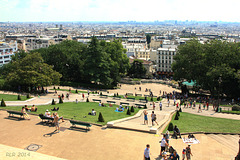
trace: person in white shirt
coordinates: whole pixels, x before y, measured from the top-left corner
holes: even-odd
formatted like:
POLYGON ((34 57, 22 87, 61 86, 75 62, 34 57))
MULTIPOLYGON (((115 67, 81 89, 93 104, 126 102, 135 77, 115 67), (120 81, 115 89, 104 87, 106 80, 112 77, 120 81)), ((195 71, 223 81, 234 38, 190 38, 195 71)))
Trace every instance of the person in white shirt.
POLYGON ((159 103, 160 110, 162 110, 162 102, 159 103))
POLYGON ((161 141, 161 145, 160 156, 162 156, 162 152, 165 152, 165 147, 168 146, 168 142, 167 144, 165 137, 167 136, 164 134, 162 140, 161 141))
POLYGON ((151 145, 147 144, 145 149, 144 152, 144 160, 150 160, 150 146, 151 145))
POLYGON ((44 116, 47 117, 52 117, 50 112, 47 110, 49 109, 47 109, 44 116))

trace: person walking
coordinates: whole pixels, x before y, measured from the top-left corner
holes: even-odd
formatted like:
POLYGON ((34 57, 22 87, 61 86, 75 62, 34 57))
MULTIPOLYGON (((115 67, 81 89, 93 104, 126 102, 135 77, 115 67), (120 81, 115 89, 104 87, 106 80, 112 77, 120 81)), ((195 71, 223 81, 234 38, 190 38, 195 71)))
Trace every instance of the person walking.
POLYGON ((60 132, 59 121, 59 117, 56 111, 54 114, 54 121, 53 121, 55 125, 56 129, 55 131, 58 131, 58 134, 60 132))
POLYGON ((199 103, 199 108, 198 112, 202 112, 201 107, 201 103, 199 103))
POLYGON ((154 111, 155 109, 155 104, 156 103, 152 102, 153 108, 154 111))
POLYGON ((164 133, 162 140, 161 141, 161 145, 160 156, 162 156, 162 153, 165 152, 166 146, 168 146, 168 142, 167 144, 165 137, 166 139, 166 135, 164 133))
POLYGON ((159 125, 156 120, 156 115, 153 110, 151 116, 152 122, 152 126, 154 126, 154 122, 158 125, 159 125))
POLYGON ((169 98, 168 100, 167 104, 168 102, 168 108, 170 103, 170 102, 169 98))
POLYGON ((162 109, 162 102, 160 102, 159 104, 160 112, 162 109))
POLYGON ((187 160, 191 160, 191 156, 193 156, 191 150, 190 146, 192 145, 188 145, 188 147, 186 147, 186 156, 187 160))
POLYGON ((144 152, 144 160, 150 160, 150 146, 151 145, 147 144, 145 149, 144 152))
POLYGON ((145 109, 143 113, 144 113, 144 124, 147 124, 148 126, 148 119, 147 115, 148 113, 145 109))

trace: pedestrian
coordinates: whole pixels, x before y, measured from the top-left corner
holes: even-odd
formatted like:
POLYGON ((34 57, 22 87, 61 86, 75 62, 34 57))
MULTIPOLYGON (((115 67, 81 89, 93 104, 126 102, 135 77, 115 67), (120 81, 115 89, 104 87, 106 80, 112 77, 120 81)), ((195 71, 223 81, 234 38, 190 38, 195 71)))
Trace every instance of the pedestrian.
POLYGON ((168 142, 167 144, 165 137, 167 136, 164 134, 162 140, 161 141, 161 145, 160 156, 162 156, 162 153, 166 151, 165 150, 166 146, 168 146, 168 142))
POLYGON ((154 111, 155 109, 155 104, 156 103, 152 102, 153 108, 154 111))
POLYGON ((168 106, 169 108, 170 101, 168 98, 168 106))
POLYGON ((207 109, 208 111, 209 108, 209 102, 206 103, 207 109))
POLYGON ((64 94, 62 94, 62 100, 64 100, 64 94))
POLYGON ((60 132, 59 121, 59 117, 56 111, 53 115, 54 115, 54 121, 53 121, 55 125, 56 129, 55 131, 58 131, 58 134, 60 132))
POLYGON ((173 160, 179 160, 180 158, 176 151, 175 151, 170 155, 170 159, 173 160))
POLYGON ((182 152, 182 160, 185 160, 186 154, 186 149, 184 148, 182 152))
POLYGON ((174 107, 176 104, 176 99, 174 97, 174 107))
POLYGON ((148 118, 147 115, 148 113, 145 109, 144 111, 144 124, 147 124, 148 126, 148 118))
MULTIPOLYGON (((166 138, 165 136, 166 141, 168 144, 169 146, 169 142, 170 136, 169 135, 169 131, 167 129, 166 134, 166 138)), ((166 146, 166 151, 168 151, 168 146, 166 146)))
POLYGON ((193 156, 191 150, 190 146, 192 145, 188 145, 188 147, 186 147, 186 154, 187 160, 191 160, 191 156, 193 156))
POLYGON ((176 107, 176 111, 179 107, 179 103, 177 101, 176 107))
POLYGON ((152 126, 154 125, 154 121, 157 125, 159 125, 156 120, 156 115, 153 110, 151 116, 152 122, 152 126))
POLYGON ((144 160, 150 160, 150 146, 151 145, 147 144, 145 149, 144 152, 144 160))
POLYGON ((84 100, 84 93, 82 93, 82 97, 84 100))
POLYGON ((159 103, 160 111, 162 110, 162 102, 159 103))
POLYGON ((198 112, 202 112, 201 107, 201 103, 199 103, 199 108, 198 112))

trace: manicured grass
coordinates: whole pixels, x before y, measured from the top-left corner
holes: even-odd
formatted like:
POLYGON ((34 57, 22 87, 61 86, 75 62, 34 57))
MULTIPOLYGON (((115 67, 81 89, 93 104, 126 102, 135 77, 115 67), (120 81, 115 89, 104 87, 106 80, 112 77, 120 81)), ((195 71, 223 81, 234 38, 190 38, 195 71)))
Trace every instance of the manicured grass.
MULTIPOLYGON (((4 99, 4 101, 23 101, 27 100, 27 97, 25 96, 21 96, 21 100, 18 100, 18 95, 14 95, 4 94, 0 94, 0 100, 4 99)), ((32 98, 31 96, 29 99, 32 98)))
POLYGON ((135 78, 133 78, 132 81, 141 81, 141 79, 135 78))
MULTIPOLYGON (((69 93, 69 90, 67 89, 55 89, 58 91, 68 91, 69 93)), ((82 91, 78 90, 78 93, 89 93, 86 91, 82 91)), ((76 92, 76 90, 71 90, 71 94, 72 93, 78 94, 76 92)), ((49 89, 52 90, 56 90, 54 89, 49 89)), ((92 93, 91 91, 90 93, 92 93)))
MULTIPOLYGON (((174 114, 171 121, 172 124, 173 122, 173 126, 177 125, 181 132, 201 132, 199 131, 207 132, 211 132, 230 133, 240 133, 240 128, 239 123, 240 125, 240 120, 234 120, 221 118, 217 118, 204 116, 197 115, 188 113, 180 112, 179 120, 174 120, 175 116, 174 114)), ((168 125, 163 132, 165 133, 168 127, 168 125)))
POLYGON ((240 111, 233 111, 229 110, 231 111, 225 110, 220 111, 223 113, 236 113, 240 114, 240 111))
MULTIPOLYGON (((40 114, 40 113, 44 114, 47 108, 51 113, 52 113, 51 109, 59 107, 58 115, 63 116, 63 117, 69 119, 73 118, 74 120, 78 120, 86 122, 96 123, 104 125, 108 122, 111 121, 131 116, 137 113, 140 110, 137 108, 135 108, 135 112, 130 115, 126 115, 127 110, 124 110, 124 112, 115 112, 117 105, 113 105, 113 107, 103 107, 99 106, 99 104, 95 102, 82 102, 77 104, 72 102, 71 102, 66 103, 53 105, 49 105, 37 106, 38 108, 37 112, 32 112, 30 113, 36 114, 40 114), (100 112, 101 112, 105 121, 106 122, 98 122, 99 111, 100 112), (93 108, 96 111, 97 115, 95 116, 88 115, 88 113, 92 111, 93 108), (86 118, 83 117, 86 116, 86 118)), ((20 111, 22 107, 8 106, 6 107, 0 107, 0 108, 5 109, 11 110, 20 111)))
MULTIPOLYGON (((145 99, 145 97, 137 96, 129 96, 129 95, 126 97, 131 98, 135 98, 135 100, 144 99, 145 99)), ((124 99, 128 99, 123 96, 123 95, 119 95, 118 97, 124 99)), ((147 97, 147 99, 150 103, 151 100, 151 97, 147 97)), ((157 100, 157 98, 155 97, 153 97, 153 101, 156 102, 157 100)), ((160 98, 160 102, 162 99, 163 98, 160 98)))

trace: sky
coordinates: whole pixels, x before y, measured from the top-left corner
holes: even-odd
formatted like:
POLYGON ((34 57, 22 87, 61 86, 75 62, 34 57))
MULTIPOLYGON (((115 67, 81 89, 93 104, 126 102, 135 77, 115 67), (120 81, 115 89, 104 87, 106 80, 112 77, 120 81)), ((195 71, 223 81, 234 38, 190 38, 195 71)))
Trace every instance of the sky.
POLYGON ((139 22, 149 21, 178 20, 215 21, 240 22, 239 8, 240 4, 240 0, 168 0, 0 0, 0 22, 30 22, 71 21, 141 21, 139 22))

